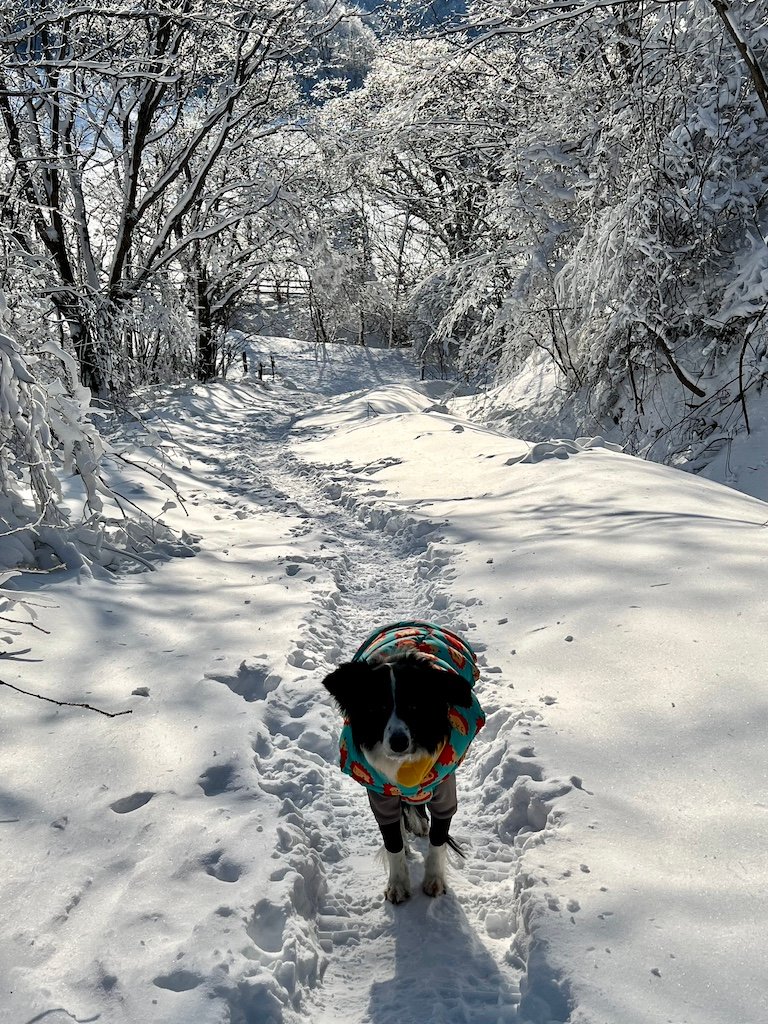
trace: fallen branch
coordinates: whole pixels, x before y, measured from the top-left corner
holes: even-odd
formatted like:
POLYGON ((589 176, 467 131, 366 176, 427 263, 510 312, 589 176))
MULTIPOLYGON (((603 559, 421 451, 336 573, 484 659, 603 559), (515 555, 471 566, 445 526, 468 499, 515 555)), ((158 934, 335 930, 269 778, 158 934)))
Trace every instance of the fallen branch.
POLYGON ((58 706, 62 707, 66 706, 87 709, 111 718, 132 713, 132 709, 111 713, 85 703, 80 703, 63 701, 59 701, 33 692, 27 691, 0 679, 0 686, 5 686, 19 693, 52 703, 58 706))

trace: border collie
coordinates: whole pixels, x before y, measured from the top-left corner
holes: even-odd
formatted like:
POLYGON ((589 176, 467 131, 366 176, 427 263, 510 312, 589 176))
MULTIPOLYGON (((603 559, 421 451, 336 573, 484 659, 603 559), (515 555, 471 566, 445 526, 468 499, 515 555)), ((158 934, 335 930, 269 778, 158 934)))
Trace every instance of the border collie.
POLYGON ((475 654, 465 640, 446 628, 422 621, 405 621, 377 630, 366 639, 351 661, 340 665, 322 681, 345 717, 340 740, 340 767, 367 789, 370 805, 381 831, 389 864, 389 878, 384 897, 394 904, 407 900, 411 890, 403 830, 430 837, 422 888, 430 897, 445 893, 446 845, 462 853, 449 835, 451 820, 456 811, 455 771, 485 719, 472 687, 479 674, 475 654))

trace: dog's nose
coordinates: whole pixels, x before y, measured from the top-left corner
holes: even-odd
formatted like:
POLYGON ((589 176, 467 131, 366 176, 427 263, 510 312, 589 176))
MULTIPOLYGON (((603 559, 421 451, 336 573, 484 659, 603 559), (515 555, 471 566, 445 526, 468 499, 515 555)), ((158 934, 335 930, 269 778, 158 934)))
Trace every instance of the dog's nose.
POLYGON ((391 749, 396 753, 403 753, 408 748, 410 741, 409 737, 406 732, 399 730, 392 733, 389 738, 389 744, 391 749))

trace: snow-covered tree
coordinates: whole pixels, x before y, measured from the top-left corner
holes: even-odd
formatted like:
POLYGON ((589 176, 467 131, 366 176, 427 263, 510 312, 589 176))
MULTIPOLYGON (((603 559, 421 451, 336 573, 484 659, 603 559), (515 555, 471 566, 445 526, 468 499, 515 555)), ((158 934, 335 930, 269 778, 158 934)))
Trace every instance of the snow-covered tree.
MULTIPOLYGON (((136 508, 128 516, 104 473, 108 460, 119 460, 122 455, 102 438, 90 415, 90 392, 80 383, 76 359, 53 340, 44 341, 34 356, 26 355, 7 329, 7 309, 0 309, 0 546, 0 571, 18 567, 51 569, 64 565, 90 573, 104 566, 132 564, 148 565, 146 557, 159 539, 169 542, 179 554, 188 547, 174 539, 168 529, 136 508)), ((166 477, 163 481, 172 489, 172 482, 166 477)))
POLYGON ((579 397, 582 411, 619 422, 626 435, 643 436, 651 426, 646 411, 657 388, 677 388, 669 419, 688 412, 687 429, 707 431, 715 408, 739 401, 745 389, 762 386, 768 296, 764 282, 768 177, 762 157, 768 138, 764 57, 768 47, 768 13, 759 2, 729 6, 718 0, 612 5, 508 4, 474 0, 463 26, 440 29, 416 43, 389 40, 360 91, 348 99, 347 161, 362 166, 370 203, 386 203, 427 233, 433 261, 410 290, 410 333, 432 350, 453 353, 465 372, 513 373, 535 348, 544 349, 559 369, 563 387, 579 397))
MULTIPOLYGON (((291 83, 302 57, 339 18, 330 5, 262 0, 246 4, 219 0, 67 6, 53 0, 33 4, 7 3, 0 8, 0 104, 2 160, 6 169, 5 220, 12 223, 20 260, 44 260, 51 279, 50 297, 79 362, 83 382, 102 398, 121 385, 120 341, 151 294, 167 296, 182 259, 190 266, 189 251, 204 237, 232 230, 232 218, 220 212, 222 199, 244 189, 240 156, 245 140, 280 131, 297 97, 291 83), (209 212, 204 228, 199 228, 202 210, 209 212)), ((251 214, 247 203, 237 201, 239 219, 251 214)), ((198 363, 208 374, 210 361, 206 352, 198 363)), ((256 211, 263 200, 263 189, 257 189, 256 211)))

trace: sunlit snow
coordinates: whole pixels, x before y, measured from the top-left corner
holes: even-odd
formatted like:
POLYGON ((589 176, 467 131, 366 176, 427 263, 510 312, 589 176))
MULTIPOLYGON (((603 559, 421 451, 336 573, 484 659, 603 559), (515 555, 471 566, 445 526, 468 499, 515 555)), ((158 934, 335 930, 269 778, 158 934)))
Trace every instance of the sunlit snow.
MULTIPOLYGON (((486 1024, 762 1024, 768 1017, 764 946, 768 917, 765 637, 768 504, 732 489, 614 451, 597 438, 537 445, 461 417, 442 384, 418 382, 405 354, 264 339, 251 352, 276 359, 276 377, 169 389, 145 415, 165 440, 166 459, 186 501, 163 517, 196 539, 197 553, 108 583, 62 573, 23 578, 20 586, 40 602, 37 631, 25 631, 1 666, 4 681, 52 698, 133 713, 113 719, 2 690, 0 1017, 11 1024, 90 1022, 150 1024, 486 1024), (450 895, 433 901, 419 892, 403 907, 386 904, 378 835, 363 790, 337 769, 338 716, 319 680, 377 624, 415 615, 462 631, 480 654, 479 694, 490 718, 459 775, 460 804, 453 831, 468 857, 450 871, 450 895)), ((168 494, 137 472, 120 481, 147 510, 159 512, 168 494)), ((424 851, 415 841, 414 873, 424 851)))

